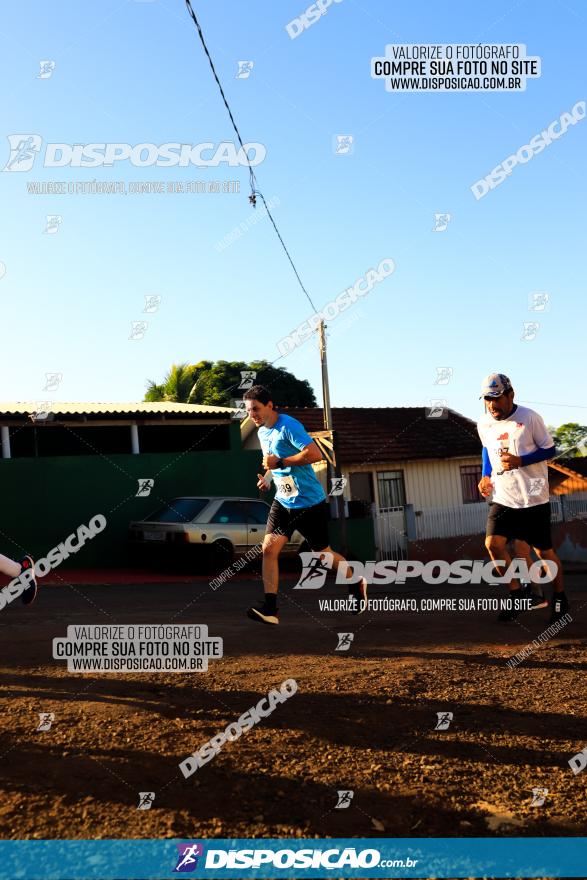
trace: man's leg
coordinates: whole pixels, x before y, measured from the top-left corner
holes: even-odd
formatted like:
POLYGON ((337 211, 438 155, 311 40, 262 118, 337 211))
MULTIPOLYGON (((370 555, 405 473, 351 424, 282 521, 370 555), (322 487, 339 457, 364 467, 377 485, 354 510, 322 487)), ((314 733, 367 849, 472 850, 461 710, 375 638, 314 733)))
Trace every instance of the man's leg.
POLYGON ((265 595, 270 594, 277 595, 278 590, 279 572, 279 555, 288 541, 288 536, 271 533, 266 535, 263 541, 262 572, 264 591, 265 595))
POLYGON ((368 583, 365 577, 361 577, 359 581, 354 580, 354 568, 343 556, 335 551, 329 545, 323 549, 318 551, 313 551, 319 554, 328 553, 332 555, 332 570, 337 573, 339 567, 343 562, 345 565, 345 580, 348 585, 350 599, 354 602, 353 613, 358 614, 362 613, 367 607, 367 589, 368 583))
MULTIPOLYGON (((507 547, 508 540, 506 537, 498 535, 487 535, 485 542, 485 546, 493 562, 503 561, 506 565, 499 565, 495 564, 494 567, 499 576, 503 576, 506 570, 510 565, 512 561, 510 554, 507 547)), ((508 586, 510 591, 520 589, 520 582, 516 579, 512 579, 508 586)))
POLYGON ((560 593, 564 592, 564 587, 562 567, 560 560, 553 548, 545 549, 547 550, 534 547, 534 550, 541 560, 552 562, 557 566, 557 572, 552 582, 553 584, 553 589, 555 593, 560 593))
POLYGON ((541 560, 554 563, 557 567, 557 572, 553 581, 553 587, 552 608, 550 620, 551 624, 559 621, 570 609, 570 603, 564 591, 564 587, 562 567, 559 557, 552 548, 546 549, 534 548, 541 560))
MULTIPOLYGON (((308 543, 312 550, 317 556, 327 553, 332 555, 332 570, 337 572, 340 564, 348 562, 343 556, 332 549, 329 544, 328 515, 327 501, 323 501, 319 504, 311 507, 296 522, 296 526, 308 543)), ((362 613, 367 607, 367 580, 363 577, 357 582, 352 582, 353 576, 352 564, 346 570, 345 579, 348 583, 349 598, 353 601, 352 614, 362 613)))
MULTIPOLYGON (((490 556, 494 563, 503 561, 506 565, 501 565, 493 564, 500 577, 504 575, 512 560, 507 548, 508 538, 498 535, 488 535, 485 540, 485 544, 490 556)), ((519 610, 515 606, 515 600, 521 598, 523 594, 518 579, 512 579, 509 584, 509 591, 510 607, 502 609, 499 614, 497 620, 501 622, 513 620, 518 616, 519 610)))
POLYGON ((338 553, 329 546, 328 546, 322 550, 316 552, 320 554, 325 553, 331 554, 333 559, 332 566, 332 571, 337 572, 341 563, 345 563, 347 567, 345 571, 345 580, 349 581, 352 579, 354 572, 352 565, 348 564, 346 559, 342 555, 338 553))
MULTIPOLYGON (((540 583, 533 583, 529 576, 520 583, 524 592, 524 598, 530 598, 531 602, 531 610, 535 610, 546 607, 549 604, 544 595, 542 587, 540 583)), ((516 557, 522 559, 526 562, 528 573, 536 561, 532 556, 532 548, 526 541, 519 539, 514 539, 514 545, 516 557)), ((548 573, 547 567, 542 566, 542 571, 545 575, 548 573)))
POLYGON ((279 555, 289 539, 286 534, 271 532, 266 534, 263 542, 262 573, 264 589, 264 602, 257 607, 252 607, 247 610, 247 616, 256 622, 275 625, 279 623, 279 619, 277 611, 277 597, 279 577, 279 555))
MULTIPOLYGON (((514 544, 516 556, 517 557, 525 560, 529 571, 536 561, 532 555, 532 549, 537 553, 538 552, 525 541, 520 539, 515 539, 514 544)), ((545 575, 548 574, 548 570, 546 566, 542 566, 542 571, 545 575)))
POLYGON ((550 504, 547 503, 531 508, 533 519, 528 539, 531 545, 542 562, 544 566, 556 566, 556 573, 553 580, 552 614, 550 620, 551 624, 561 619, 569 610, 569 602, 564 592, 563 573, 561 562, 552 545, 550 504))

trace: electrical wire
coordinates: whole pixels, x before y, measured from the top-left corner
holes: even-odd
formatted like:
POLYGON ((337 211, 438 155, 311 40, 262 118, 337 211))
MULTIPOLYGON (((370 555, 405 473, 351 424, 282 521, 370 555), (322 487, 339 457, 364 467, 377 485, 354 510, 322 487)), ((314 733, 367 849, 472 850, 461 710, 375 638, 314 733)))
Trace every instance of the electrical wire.
POLYGON ((313 309, 314 313, 318 311, 303 283, 287 247, 271 213, 262 192, 258 189, 256 178, 247 153, 240 133, 215 68, 200 25, 192 7, 190 0, 185 0, 188 12, 194 23, 221 95, 243 153, 247 160, 249 170, 251 193, 249 200, 255 208, 257 196, 261 198, 278 238, 294 272, 298 282, 313 309))

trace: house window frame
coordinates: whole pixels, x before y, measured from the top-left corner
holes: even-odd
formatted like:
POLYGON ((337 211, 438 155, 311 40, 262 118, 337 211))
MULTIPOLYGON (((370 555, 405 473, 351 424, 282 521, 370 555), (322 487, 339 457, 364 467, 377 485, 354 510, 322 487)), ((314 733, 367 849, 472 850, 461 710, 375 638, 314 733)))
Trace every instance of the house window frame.
POLYGON ((376 471, 377 497, 379 511, 385 511, 405 507, 407 502, 406 500, 405 477, 403 469, 384 469, 386 470, 376 471), (396 482, 400 484, 401 491, 400 493, 401 503, 389 506, 383 506, 382 489, 382 484, 388 483, 392 483, 396 482), (382 478, 384 474, 398 474, 398 478, 387 479, 382 478))
POLYGON ((459 466, 459 472, 461 489, 462 503, 467 504, 477 503, 482 500, 478 490, 478 484, 482 475, 482 469, 480 464, 468 464, 459 466), (470 482, 470 486, 466 486, 465 476, 474 478, 470 482))

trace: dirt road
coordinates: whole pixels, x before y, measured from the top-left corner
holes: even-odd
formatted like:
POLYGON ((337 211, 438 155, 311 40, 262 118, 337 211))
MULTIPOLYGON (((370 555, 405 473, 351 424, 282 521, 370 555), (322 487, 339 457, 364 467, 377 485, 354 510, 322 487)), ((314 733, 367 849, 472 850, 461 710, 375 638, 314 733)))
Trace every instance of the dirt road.
MULTIPOLYGON (((319 600, 341 595, 334 583, 315 591, 292 591, 287 584, 281 601, 282 621, 275 629, 250 623, 242 612, 259 596, 255 578, 229 581, 214 593, 204 579, 188 584, 44 586, 35 604, 26 609, 17 601, 0 613, 2 723, 0 743, 0 835, 5 838, 387 836, 587 835, 586 773, 574 775, 567 761, 587 745, 586 647, 587 593, 584 574, 569 577, 573 622, 513 670, 505 662, 548 626, 548 610, 522 614, 518 623, 497 624, 493 612, 375 612, 358 617, 319 610, 319 600), (171 623, 207 623, 210 635, 223 637, 224 658, 211 662, 208 673, 74 674, 52 656, 52 638, 65 635, 67 624, 171 623), (298 692, 186 780, 177 764, 289 677, 298 682, 298 692), (138 811, 139 791, 156 793, 151 809, 138 811), (349 650, 337 652, 338 632, 354 633, 349 650), (42 712, 56 715, 49 730, 35 732, 42 712), (532 806, 532 788, 548 788, 545 804, 532 806), (335 809, 340 790, 353 791, 350 807, 335 809), (439 711, 454 714, 447 730, 436 730, 439 711)), ((498 587, 442 589, 418 586, 372 591, 377 597, 495 597, 498 587)))

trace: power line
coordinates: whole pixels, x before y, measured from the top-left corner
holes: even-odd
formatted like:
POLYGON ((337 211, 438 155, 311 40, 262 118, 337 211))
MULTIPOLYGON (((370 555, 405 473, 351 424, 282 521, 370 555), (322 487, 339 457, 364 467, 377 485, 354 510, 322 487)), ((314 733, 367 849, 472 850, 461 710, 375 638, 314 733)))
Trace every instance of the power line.
POLYGON ((215 68, 200 25, 192 7, 190 0, 186 0, 187 10, 195 25, 210 66, 240 145, 243 154, 246 158, 249 168, 251 194, 248 199, 255 208, 257 195, 261 198, 279 240, 296 276, 298 282, 314 311, 318 312, 309 294, 301 280, 300 276, 264 198, 263 194, 257 187, 257 181, 242 139, 215 68))

